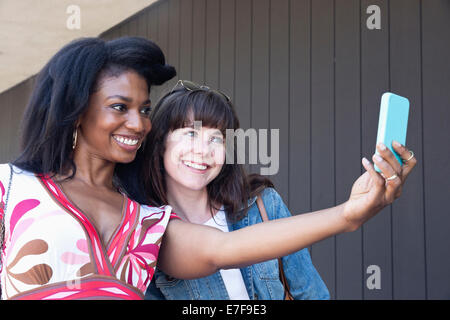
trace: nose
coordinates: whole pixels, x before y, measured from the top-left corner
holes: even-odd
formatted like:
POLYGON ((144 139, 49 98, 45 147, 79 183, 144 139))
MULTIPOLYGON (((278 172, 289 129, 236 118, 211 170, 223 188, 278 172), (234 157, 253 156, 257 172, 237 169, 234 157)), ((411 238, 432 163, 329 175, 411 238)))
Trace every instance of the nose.
POLYGON ((144 132, 149 125, 145 124, 144 121, 148 121, 150 123, 149 119, 143 119, 142 115, 137 111, 131 111, 128 113, 128 117, 126 122, 125 125, 128 129, 140 134, 144 133, 144 132))
POLYGON ((213 147, 212 149, 211 144, 207 136, 208 135, 200 135, 195 139, 194 138, 192 146, 193 150, 193 153, 196 154, 203 156, 201 157, 206 157, 207 155, 211 155, 212 153, 213 147))

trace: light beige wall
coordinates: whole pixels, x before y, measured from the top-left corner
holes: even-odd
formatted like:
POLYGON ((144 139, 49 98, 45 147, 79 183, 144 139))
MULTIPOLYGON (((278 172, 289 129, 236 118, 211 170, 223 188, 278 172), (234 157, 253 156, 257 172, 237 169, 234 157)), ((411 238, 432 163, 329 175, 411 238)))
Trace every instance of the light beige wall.
POLYGON ((84 36, 95 36, 117 24, 156 1, 156 0, 42 0, 0 0, 0 93, 23 81, 38 72, 54 53, 64 45, 73 39, 84 36), (66 9, 71 5, 77 5, 80 10, 80 29, 69 29, 66 22, 73 15, 66 9))

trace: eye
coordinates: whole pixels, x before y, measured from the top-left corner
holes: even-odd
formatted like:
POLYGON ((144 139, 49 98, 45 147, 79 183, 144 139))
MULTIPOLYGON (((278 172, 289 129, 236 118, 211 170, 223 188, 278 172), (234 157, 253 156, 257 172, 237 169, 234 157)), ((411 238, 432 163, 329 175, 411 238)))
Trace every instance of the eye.
POLYGON ((195 137, 197 136, 197 132, 193 130, 190 130, 186 132, 186 135, 189 137, 195 137))
POLYGON ((150 114, 152 110, 152 109, 149 105, 148 107, 144 107, 141 111, 141 113, 147 116, 150 116, 150 114))
POLYGON ((110 106, 112 107, 110 108, 114 108, 112 109, 122 112, 126 110, 126 106, 123 104, 114 104, 110 106))
POLYGON ((211 136, 211 142, 218 143, 218 144, 222 144, 224 143, 224 139, 221 137, 217 136, 213 136, 212 138, 211 136))

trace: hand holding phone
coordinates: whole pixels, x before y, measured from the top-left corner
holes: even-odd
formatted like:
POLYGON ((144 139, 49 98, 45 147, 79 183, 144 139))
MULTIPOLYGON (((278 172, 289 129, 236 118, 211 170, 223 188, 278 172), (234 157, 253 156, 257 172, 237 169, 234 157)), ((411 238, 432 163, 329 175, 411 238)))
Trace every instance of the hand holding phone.
MULTIPOLYGON (((398 162, 402 165, 402 160, 392 147, 392 143, 394 140, 404 145, 406 144, 406 139, 409 109, 409 101, 407 98, 388 92, 387 92, 382 95, 380 109, 378 129, 376 145, 381 142, 394 154, 398 162)), ((380 173, 381 171, 375 164, 375 170, 380 173)), ((375 153, 378 154, 377 149, 375 153)))

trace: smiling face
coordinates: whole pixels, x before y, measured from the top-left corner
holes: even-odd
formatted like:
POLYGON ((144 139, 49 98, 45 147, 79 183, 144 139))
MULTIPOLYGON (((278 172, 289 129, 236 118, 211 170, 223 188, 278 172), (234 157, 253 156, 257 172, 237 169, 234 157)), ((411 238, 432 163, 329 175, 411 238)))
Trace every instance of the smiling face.
POLYGON ((175 188, 185 188, 191 190, 201 190, 205 189, 207 185, 219 175, 225 161, 225 140, 221 131, 216 128, 198 126, 191 123, 185 127, 174 130, 167 135, 166 142, 166 146, 163 160, 166 173, 166 181, 168 190, 175 188))
POLYGON ((106 76, 100 80, 96 91, 90 96, 88 108, 79 120, 78 131, 78 138, 75 152, 84 153, 97 158, 116 163, 128 163, 134 160, 138 149, 151 128, 151 124, 149 116, 150 110, 150 103, 147 83, 143 77, 132 71, 127 71, 117 76, 106 76))

